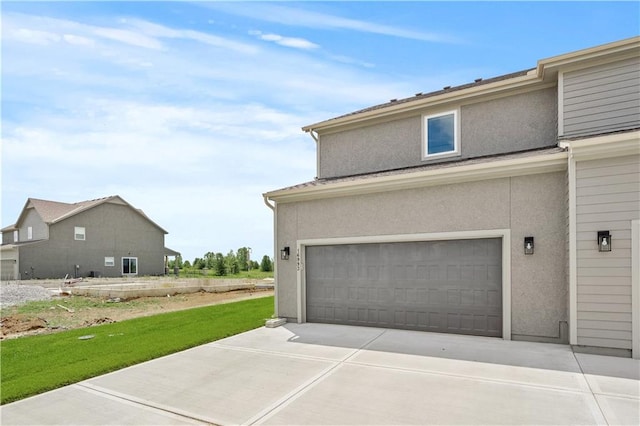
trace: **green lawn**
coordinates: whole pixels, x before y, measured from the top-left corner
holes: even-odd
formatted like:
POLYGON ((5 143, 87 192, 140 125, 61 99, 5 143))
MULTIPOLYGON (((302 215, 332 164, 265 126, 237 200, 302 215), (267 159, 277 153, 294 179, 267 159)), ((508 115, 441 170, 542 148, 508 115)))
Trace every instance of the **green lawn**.
POLYGON ((53 334, 7 340, 0 342, 0 386, 1 404, 7 403, 155 358, 183 350, 259 327, 273 314, 274 297, 256 299, 174 312, 98 326, 53 334), (92 339, 82 340, 78 337, 93 335, 92 339))

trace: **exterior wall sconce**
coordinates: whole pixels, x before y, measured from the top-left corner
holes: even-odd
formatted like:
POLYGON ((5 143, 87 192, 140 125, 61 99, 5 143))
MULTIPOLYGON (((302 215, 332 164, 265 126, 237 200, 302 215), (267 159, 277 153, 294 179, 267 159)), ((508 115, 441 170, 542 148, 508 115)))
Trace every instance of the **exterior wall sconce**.
POLYGON ((534 254, 534 239, 533 235, 528 237, 524 237, 524 254, 526 255, 530 255, 534 254))
POLYGON ((281 260, 288 260, 290 255, 290 248, 287 246, 280 251, 281 256, 281 260))
POLYGON ((611 251, 611 236, 609 231, 598 231, 598 248, 600 252, 607 252, 611 251))

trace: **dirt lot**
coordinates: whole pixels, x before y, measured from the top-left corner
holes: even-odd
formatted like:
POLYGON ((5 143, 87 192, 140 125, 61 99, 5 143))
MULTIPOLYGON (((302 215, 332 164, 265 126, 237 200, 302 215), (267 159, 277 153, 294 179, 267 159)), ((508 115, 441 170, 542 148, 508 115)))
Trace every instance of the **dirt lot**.
POLYGON ((2 310, 0 333, 0 339, 13 338, 28 335, 49 333, 107 323, 121 321, 133 318, 192 308, 273 295, 273 290, 239 290, 230 292, 218 293, 201 292, 189 294, 182 294, 169 297, 143 297, 125 301, 114 299, 109 299, 75 296, 62 296, 53 298, 49 301, 37 303, 37 308, 30 304, 29 309, 16 306, 2 310))

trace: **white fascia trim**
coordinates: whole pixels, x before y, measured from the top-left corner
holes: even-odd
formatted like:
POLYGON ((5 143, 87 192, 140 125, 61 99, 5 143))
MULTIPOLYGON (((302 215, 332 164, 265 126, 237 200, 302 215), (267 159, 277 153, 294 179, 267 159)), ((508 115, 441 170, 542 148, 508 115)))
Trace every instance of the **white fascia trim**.
POLYGON ((503 326, 502 336, 504 340, 511 340, 511 236, 510 229, 495 229, 491 230, 478 230, 432 233, 402 234, 344 237, 309 239, 297 240, 297 257, 298 261, 297 284, 297 323, 306 322, 306 286, 304 269, 306 246, 354 244, 383 243, 454 240, 467 239, 502 238, 502 298, 503 326))
POLYGON ((569 344, 577 345, 577 245, 577 230, 576 215, 577 203, 576 166, 576 162, 570 150, 568 165, 568 194, 569 246, 569 344))
POLYGON ((564 134, 564 73, 559 71, 557 81, 558 79, 557 92, 557 98, 558 106, 557 104, 558 118, 558 137, 562 137, 564 134))
POLYGON ((640 359, 640 220, 632 220, 632 248, 631 252, 632 258, 632 358, 636 359, 640 359))
POLYGON ((640 154, 640 131, 636 130, 631 132, 614 133, 601 136, 568 140, 564 140, 559 143, 559 147, 570 148, 576 160, 584 160, 597 159, 640 154))
POLYGON ((568 152, 559 153, 472 164, 461 166, 454 166, 411 173, 404 173, 325 184, 294 189, 287 189, 275 191, 265 194, 270 199, 281 203, 366 194, 379 192, 400 190, 465 182, 554 172, 566 170, 568 152))
POLYGON ((624 56, 633 56, 640 47, 640 37, 636 36, 630 38, 585 49, 539 60, 536 69, 536 74, 543 78, 546 72, 551 72, 561 67, 565 69, 569 67, 583 66, 584 62, 603 61, 610 62, 617 57, 624 56))

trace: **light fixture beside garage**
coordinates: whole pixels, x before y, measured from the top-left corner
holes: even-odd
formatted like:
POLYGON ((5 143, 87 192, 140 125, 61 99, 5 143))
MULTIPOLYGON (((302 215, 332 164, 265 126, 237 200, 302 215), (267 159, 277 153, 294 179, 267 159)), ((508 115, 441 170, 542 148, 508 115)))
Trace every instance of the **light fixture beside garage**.
POLYGON ((611 251, 611 236, 609 231, 598 231, 598 248, 600 252, 607 252, 611 251))
POLYGON ((290 250, 289 246, 285 246, 280 252, 281 254, 281 260, 288 260, 290 255, 290 250))
POLYGON ((533 235, 528 237, 524 237, 524 254, 526 255, 530 255, 534 254, 534 239, 533 235))

